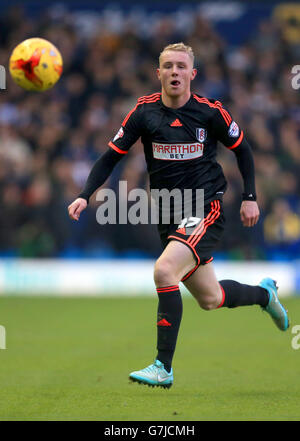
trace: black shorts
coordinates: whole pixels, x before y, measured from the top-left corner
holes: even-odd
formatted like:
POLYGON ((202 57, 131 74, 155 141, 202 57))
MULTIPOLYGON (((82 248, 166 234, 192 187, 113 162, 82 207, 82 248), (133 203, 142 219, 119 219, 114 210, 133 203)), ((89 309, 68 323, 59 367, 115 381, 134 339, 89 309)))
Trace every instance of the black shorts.
POLYGON ((184 219, 180 226, 177 224, 169 224, 167 225, 159 224, 158 228, 162 244, 165 249, 170 240, 177 240, 187 245, 193 253, 196 263, 195 267, 187 274, 183 277, 182 281, 184 281, 201 265, 205 265, 213 260, 212 252, 221 238, 225 227, 225 217, 224 217, 222 201, 218 199, 211 202, 204 207, 204 218, 190 218, 184 219))

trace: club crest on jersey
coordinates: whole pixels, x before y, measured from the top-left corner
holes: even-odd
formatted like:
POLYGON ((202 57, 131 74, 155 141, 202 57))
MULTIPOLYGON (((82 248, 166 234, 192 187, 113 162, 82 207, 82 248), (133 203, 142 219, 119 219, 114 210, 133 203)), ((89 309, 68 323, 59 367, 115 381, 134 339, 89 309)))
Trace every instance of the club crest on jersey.
POLYGON ((233 123, 231 123, 228 131, 228 135, 235 138, 239 136, 239 132, 240 132, 238 124, 234 121, 231 122, 233 123))
POLYGON ((202 128, 196 128, 196 136, 199 142, 201 142, 201 143, 205 141, 207 135, 206 133, 206 129, 202 128))
POLYGON ((124 133, 123 127, 121 127, 118 132, 115 136, 113 140, 113 141, 117 141, 116 140, 123 137, 124 133))

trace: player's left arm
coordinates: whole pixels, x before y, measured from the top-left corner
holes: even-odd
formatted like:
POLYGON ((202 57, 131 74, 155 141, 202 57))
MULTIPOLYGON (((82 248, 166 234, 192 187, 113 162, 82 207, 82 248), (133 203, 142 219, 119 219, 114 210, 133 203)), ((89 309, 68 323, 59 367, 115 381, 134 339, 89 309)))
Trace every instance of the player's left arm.
POLYGON ((238 166, 244 181, 244 192, 242 196, 243 199, 240 210, 241 221, 245 227, 253 227, 258 221, 260 213, 256 200, 255 181, 255 170, 253 157, 251 148, 244 136, 243 139, 238 148, 234 149, 233 150, 237 159, 238 166))
POLYGON ((260 213, 256 200, 255 177, 255 169, 253 156, 251 148, 245 137, 244 133, 236 122, 232 118, 229 112, 218 102, 216 102, 216 109, 213 120, 213 127, 218 139, 229 149, 232 150, 236 157, 238 166, 243 179, 244 187, 244 191, 242 195, 242 202, 240 210, 241 221, 245 227, 253 227, 258 221, 260 213))

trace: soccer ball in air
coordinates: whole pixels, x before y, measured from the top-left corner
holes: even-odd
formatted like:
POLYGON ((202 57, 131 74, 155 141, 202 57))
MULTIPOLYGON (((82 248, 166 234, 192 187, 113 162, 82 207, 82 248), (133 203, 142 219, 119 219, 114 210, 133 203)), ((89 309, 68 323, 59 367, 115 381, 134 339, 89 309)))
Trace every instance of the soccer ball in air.
POLYGON ((59 79, 62 73, 63 67, 63 62, 62 57, 58 49, 50 42, 41 38, 30 38, 20 43, 12 52, 9 62, 9 71, 14 81, 22 88, 29 91, 44 91, 52 88, 59 79))

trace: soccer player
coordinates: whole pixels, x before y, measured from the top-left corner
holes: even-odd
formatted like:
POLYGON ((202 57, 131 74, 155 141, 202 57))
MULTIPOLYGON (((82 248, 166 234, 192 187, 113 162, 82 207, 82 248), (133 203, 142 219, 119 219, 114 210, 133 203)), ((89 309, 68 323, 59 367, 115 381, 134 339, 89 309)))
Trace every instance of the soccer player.
POLYGON ((144 384, 169 388, 173 383, 172 362, 182 315, 182 300, 178 283, 183 282, 202 308, 208 310, 224 307, 233 308, 245 305, 260 305, 271 317, 280 330, 286 331, 289 325, 287 313, 278 298, 276 282, 266 277, 255 287, 232 280, 217 280, 212 264, 212 251, 221 237, 224 227, 222 197, 226 189, 226 183, 221 167, 216 161, 217 141, 222 143, 235 154, 244 185, 240 214, 244 227, 252 227, 258 222, 259 214, 255 191, 254 164, 251 149, 242 130, 219 101, 205 98, 191 91, 191 82, 196 75, 192 48, 181 43, 166 46, 160 55, 157 76, 161 83, 161 92, 139 98, 136 105, 125 118, 119 131, 109 144, 109 148, 96 162, 80 195, 68 208, 71 219, 78 220, 81 212, 86 208, 89 198, 106 180, 119 160, 127 154, 130 147, 141 137, 150 178, 151 189, 204 189, 204 217, 182 218, 182 223, 159 223, 158 228, 164 249, 154 266, 154 279, 158 296, 157 327, 157 353, 154 363, 143 369, 133 372, 128 376, 131 380, 144 384))

